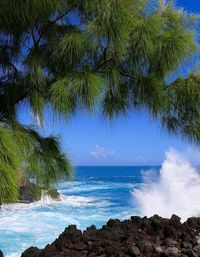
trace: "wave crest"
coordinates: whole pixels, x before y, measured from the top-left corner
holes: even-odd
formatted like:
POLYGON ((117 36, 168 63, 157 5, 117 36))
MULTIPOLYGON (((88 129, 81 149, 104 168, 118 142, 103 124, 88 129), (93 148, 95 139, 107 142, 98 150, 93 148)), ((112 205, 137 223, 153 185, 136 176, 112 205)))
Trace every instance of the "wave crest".
POLYGON ((192 216, 200 216, 200 176, 198 172, 191 164, 178 154, 179 153, 172 149, 166 153, 166 158, 159 173, 159 177, 155 179, 155 176, 149 176, 148 173, 144 173, 144 178, 145 184, 138 189, 133 190, 133 196, 136 203, 140 211, 140 214, 144 216, 151 216, 155 214, 160 215, 164 217, 170 217, 174 213, 180 216, 184 220, 192 216))

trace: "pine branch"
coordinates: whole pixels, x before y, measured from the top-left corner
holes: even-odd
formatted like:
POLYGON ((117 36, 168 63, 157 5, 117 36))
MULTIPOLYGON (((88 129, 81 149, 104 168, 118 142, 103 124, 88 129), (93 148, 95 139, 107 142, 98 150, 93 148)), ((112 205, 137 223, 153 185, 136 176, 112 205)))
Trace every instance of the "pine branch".
POLYGON ((107 59, 103 61, 96 65, 95 70, 97 70, 101 68, 108 63, 114 59, 114 56, 112 56, 107 59))
POLYGON ((65 17, 71 10, 69 10, 64 13, 60 15, 54 20, 50 22, 49 21, 49 25, 48 23, 47 26, 43 29, 39 35, 37 40, 35 44, 35 48, 37 49, 43 36, 48 32, 48 29, 61 19, 65 17))

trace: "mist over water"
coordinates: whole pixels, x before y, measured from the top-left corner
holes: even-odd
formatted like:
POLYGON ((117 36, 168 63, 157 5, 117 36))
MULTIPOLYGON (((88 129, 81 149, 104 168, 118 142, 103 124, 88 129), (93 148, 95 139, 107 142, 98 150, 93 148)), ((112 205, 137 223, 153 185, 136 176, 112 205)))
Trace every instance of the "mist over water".
POLYGON ((196 216, 200 216, 200 176, 198 171, 175 150, 172 149, 166 153, 166 159, 163 163, 158 175, 155 171, 147 171, 143 173, 143 178, 144 184, 140 188, 133 190, 133 195, 134 201, 139 209, 140 215, 149 217, 155 214, 157 214, 163 217, 170 217, 173 213, 181 217, 183 222, 189 217, 196 216))

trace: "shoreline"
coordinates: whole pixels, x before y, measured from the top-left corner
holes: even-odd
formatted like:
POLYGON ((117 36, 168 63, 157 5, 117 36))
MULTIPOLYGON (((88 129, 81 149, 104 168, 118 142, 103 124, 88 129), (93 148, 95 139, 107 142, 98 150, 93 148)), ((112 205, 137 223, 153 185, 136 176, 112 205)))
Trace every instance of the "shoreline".
POLYGON ((155 214, 154 216, 149 218, 145 217, 132 216, 130 219, 123 221, 116 219, 109 220, 106 225, 103 225, 101 229, 97 229, 94 225, 88 228, 84 231, 77 229, 75 225, 68 226, 64 231, 52 244, 48 244, 44 249, 39 249, 35 247, 31 247, 22 253, 21 257, 98 257, 126 257, 130 256, 147 257, 156 257, 158 256, 165 257, 169 256, 196 257, 200 256, 200 218, 190 218, 183 223, 180 222, 181 218, 173 214, 170 219, 162 218, 155 214))

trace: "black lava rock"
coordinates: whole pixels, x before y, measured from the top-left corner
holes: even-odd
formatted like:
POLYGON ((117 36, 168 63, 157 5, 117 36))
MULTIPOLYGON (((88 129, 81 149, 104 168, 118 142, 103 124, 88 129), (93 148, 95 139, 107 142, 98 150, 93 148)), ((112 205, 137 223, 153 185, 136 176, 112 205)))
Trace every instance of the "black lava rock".
POLYGON ((72 225, 66 228, 64 232, 51 244, 48 245, 42 250, 32 247, 24 252, 21 257, 102 257, 160 257, 175 256, 188 257, 186 256, 196 257, 200 256, 200 218, 191 218, 182 224, 178 216, 174 215, 169 219, 164 219, 156 215, 150 218, 131 217, 131 219, 129 220, 122 221, 110 219, 105 226, 104 224, 101 229, 97 229, 94 225, 82 232, 72 225))

